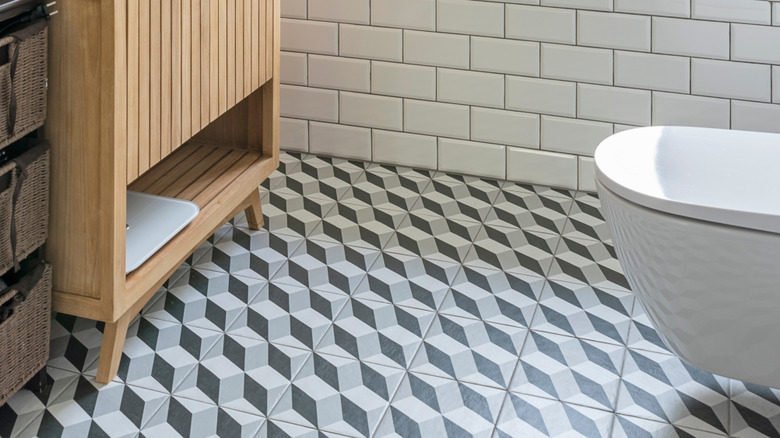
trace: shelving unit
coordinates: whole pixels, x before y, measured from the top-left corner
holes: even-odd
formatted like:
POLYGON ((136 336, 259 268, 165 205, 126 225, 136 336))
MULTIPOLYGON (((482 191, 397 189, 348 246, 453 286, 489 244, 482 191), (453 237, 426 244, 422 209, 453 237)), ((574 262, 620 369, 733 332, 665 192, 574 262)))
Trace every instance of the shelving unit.
POLYGON ((181 263, 206 239, 238 212, 246 209, 249 226, 258 230, 263 224, 258 185, 278 167, 279 79, 279 0, 69 0, 61 4, 57 18, 51 22, 50 39, 49 117, 45 130, 52 143, 52 203, 50 237, 47 251, 54 268, 54 310, 106 322, 96 381, 106 383, 116 375, 129 322, 181 263), (193 201, 200 206, 199 216, 134 272, 125 276, 126 194, 127 189, 193 201))

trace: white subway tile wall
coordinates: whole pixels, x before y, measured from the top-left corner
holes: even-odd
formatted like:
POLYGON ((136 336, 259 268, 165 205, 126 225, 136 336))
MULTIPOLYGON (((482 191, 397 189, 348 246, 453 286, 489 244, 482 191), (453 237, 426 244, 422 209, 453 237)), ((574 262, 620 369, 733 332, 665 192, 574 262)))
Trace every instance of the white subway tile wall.
POLYGON ((780 132, 780 4, 752 0, 282 0, 281 147, 286 149, 590 191, 594 190, 593 153, 598 143, 609 135, 639 126, 682 125, 780 132))

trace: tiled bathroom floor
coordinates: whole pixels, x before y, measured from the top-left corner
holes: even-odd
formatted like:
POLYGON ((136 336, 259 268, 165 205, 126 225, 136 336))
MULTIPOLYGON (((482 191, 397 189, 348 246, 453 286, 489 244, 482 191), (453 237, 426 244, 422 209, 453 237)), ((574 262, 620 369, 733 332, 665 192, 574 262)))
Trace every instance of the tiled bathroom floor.
POLYGON ((698 371, 675 357, 662 344, 624 279, 594 195, 317 157, 284 154, 280 169, 262 190, 267 230, 250 232, 241 216, 226 224, 183 265, 132 324, 117 379, 105 386, 94 383, 102 327, 91 321, 60 315, 54 318, 49 390, 43 395, 23 390, 0 409, 0 436, 136 437, 217 436, 227 437, 450 436, 498 437, 573 436, 598 437, 651 437, 780 436, 780 392, 698 371))

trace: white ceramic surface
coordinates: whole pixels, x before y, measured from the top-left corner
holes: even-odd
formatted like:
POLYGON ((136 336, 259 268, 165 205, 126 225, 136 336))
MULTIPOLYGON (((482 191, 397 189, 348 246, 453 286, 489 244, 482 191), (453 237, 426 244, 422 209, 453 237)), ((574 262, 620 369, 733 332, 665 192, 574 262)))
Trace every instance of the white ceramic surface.
POLYGON ((596 182, 605 215, 612 231, 616 251, 629 283, 661 336, 669 347, 682 358, 697 367, 721 375, 753 383, 780 388, 780 326, 778 315, 780 308, 780 295, 777 290, 780 278, 777 262, 780 258, 780 235, 690 219, 649 209, 627 201, 596 182))
POLYGON ((595 158, 597 179, 608 189, 624 199, 655 210, 695 219, 771 232, 780 234, 780 202, 775 202, 776 188, 780 186, 780 173, 775 169, 780 161, 780 135, 754 132, 680 127, 649 127, 622 132, 607 139, 596 149, 595 158))
POLYGON ((126 241, 126 274, 136 269, 155 253, 196 217, 199 212, 199 207, 193 202, 143 193, 127 191, 127 222, 128 226, 126 241))

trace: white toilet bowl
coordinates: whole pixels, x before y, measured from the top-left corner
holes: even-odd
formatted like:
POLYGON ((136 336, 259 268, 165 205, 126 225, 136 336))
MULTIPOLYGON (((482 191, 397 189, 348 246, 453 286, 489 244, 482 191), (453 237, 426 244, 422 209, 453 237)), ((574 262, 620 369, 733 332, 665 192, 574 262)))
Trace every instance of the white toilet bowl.
POLYGON ((654 127, 630 130, 610 137, 597 148, 595 155, 597 187, 605 215, 613 234, 615 248, 629 283, 665 342, 678 355, 696 367, 721 375, 754 383, 780 388, 780 135, 740 131, 675 127, 654 127))

